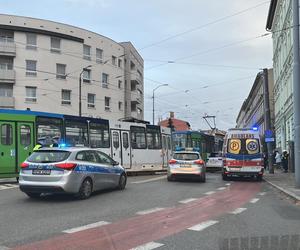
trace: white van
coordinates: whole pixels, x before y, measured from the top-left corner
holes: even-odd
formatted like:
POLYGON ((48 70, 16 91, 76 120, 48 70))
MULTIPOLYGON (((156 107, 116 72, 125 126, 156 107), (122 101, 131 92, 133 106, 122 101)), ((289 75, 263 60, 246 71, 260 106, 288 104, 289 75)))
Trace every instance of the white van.
POLYGON ((223 167, 222 174, 223 180, 228 180, 229 177, 239 176, 246 177, 254 177, 261 182, 264 171, 262 148, 261 139, 258 131, 251 129, 229 129, 224 139, 223 152, 223 167))

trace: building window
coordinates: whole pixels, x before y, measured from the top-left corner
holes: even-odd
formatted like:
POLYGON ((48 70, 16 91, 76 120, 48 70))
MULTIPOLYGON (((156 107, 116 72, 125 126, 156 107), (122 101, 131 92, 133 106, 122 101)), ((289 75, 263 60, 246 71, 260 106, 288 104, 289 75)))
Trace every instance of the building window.
POLYGON ((59 79, 66 79, 66 65, 64 64, 56 64, 56 78, 59 79))
POLYGON ((120 111, 124 110, 123 109, 123 103, 122 102, 118 102, 118 106, 120 111))
POLYGON ((0 84, 0 97, 12 97, 13 95, 13 88, 11 84, 0 84))
POLYGON ((137 109, 137 113, 140 114, 142 113, 142 109, 138 108, 137 109))
POLYGON ((87 60, 91 60, 91 47, 87 45, 83 44, 83 58, 87 60))
POLYGON ((26 96, 25 101, 30 102, 37 102, 36 90, 37 88, 35 87, 27 86, 25 87, 26 89, 26 96))
POLYGON ((112 63, 115 67, 116 65, 116 57, 114 56, 112 56, 112 63))
POLYGON ((102 73, 102 87, 107 88, 108 88, 109 79, 109 75, 105 73, 102 73))
POLYGON ((120 80, 118 80, 118 88, 121 89, 122 87, 122 81, 120 80))
POLYGON ((105 111, 110 111, 110 99, 112 98, 108 97, 105 97, 105 111))
POLYGON ((102 63, 103 55, 103 50, 102 49, 96 48, 96 62, 98 63, 102 63))
POLYGON ((37 74, 36 68, 37 62, 38 61, 30 60, 26 60, 26 75, 29 76, 36 76, 37 74))
POLYGON ((62 93, 62 100, 61 104, 66 105, 71 105, 71 90, 69 90, 63 89, 61 93, 62 93))
POLYGON ((37 35, 35 34, 27 33, 26 36, 26 49, 36 50, 37 48, 37 35))
POLYGON ((118 67, 122 67, 122 60, 120 59, 118 59, 118 67))
POLYGON ((131 70, 135 70, 135 65, 131 60, 130 62, 130 68, 131 70))
POLYGON ((61 39, 55 37, 51 37, 51 47, 50 51, 54 53, 60 53, 61 51, 61 39))
POLYGON ((84 69, 83 72, 82 76, 83 78, 83 82, 90 83, 91 81, 91 70, 89 69, 84 69))
POLYGON ((95 108, 95 94, 88 93, 88 108, 95 108))

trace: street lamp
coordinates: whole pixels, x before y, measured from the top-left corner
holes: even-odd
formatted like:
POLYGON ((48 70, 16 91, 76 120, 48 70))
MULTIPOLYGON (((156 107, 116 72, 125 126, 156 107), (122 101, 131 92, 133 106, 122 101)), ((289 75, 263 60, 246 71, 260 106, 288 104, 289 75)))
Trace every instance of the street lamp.
POLYGON ((88 67, 83 68, 83 69, 80 74, 79 77, 79 117, 83 116, 82 115, 82 103, 81 99, 82 99, 81 95, 82 83, 82 75, 84 72, 86 70, 91 67, 93 66, 91 65, 86 66, 88 67))
POLYGON ((152 97, 153 101, 153 124, 154 126, 155 114, 155 98, 154 93, 155 95, 155 90, 156 90, 161 87, 166 86, 168 86, 168 84, 162 84, 153 89, 153 93, 152 97))

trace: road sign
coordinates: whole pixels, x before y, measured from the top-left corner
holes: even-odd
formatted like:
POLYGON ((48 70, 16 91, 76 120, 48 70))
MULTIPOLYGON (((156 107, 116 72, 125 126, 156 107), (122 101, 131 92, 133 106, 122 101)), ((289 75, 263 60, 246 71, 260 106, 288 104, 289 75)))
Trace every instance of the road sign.
POLYGON ((268 138, 273 138, 273 131, 271 130, 266 130, 265 133, 265 137, 268 138))
POLYGON ((265 142, 274 142, 275 140, 275 138, 265 138, 265 142))

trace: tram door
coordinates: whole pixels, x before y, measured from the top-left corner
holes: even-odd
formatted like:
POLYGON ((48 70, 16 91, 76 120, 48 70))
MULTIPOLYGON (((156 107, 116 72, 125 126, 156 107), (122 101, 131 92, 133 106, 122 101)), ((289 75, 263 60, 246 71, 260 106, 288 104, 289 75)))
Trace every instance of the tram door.
POLYGON ((17 125, 17 140, 18 148, 17 152, 18 158, 17 156, 18 164, 18 168, 22 162, 33 152, 34 143, 33 130, 33 125, 32 123, 22 122, 18 122, 17 125))
POLYGON ((130 168, 131 166, 131 150, 129 136, 129 132, 127 131, 123 131, 121 132, 122 144, 122 164, 124 168, 130 168))
POLYGON ((122 163, 122 155, 121 150, 120 135, 120 131, 116 130, 111 130, 111 142, 112 158, 116 161, 118 161, 121 165, 122 163))
POLYGON ((11 174, 16 173, 16 133, 15 124, 16 123, 12 122, 1 121, 0 124, 0 174, 11 174))

